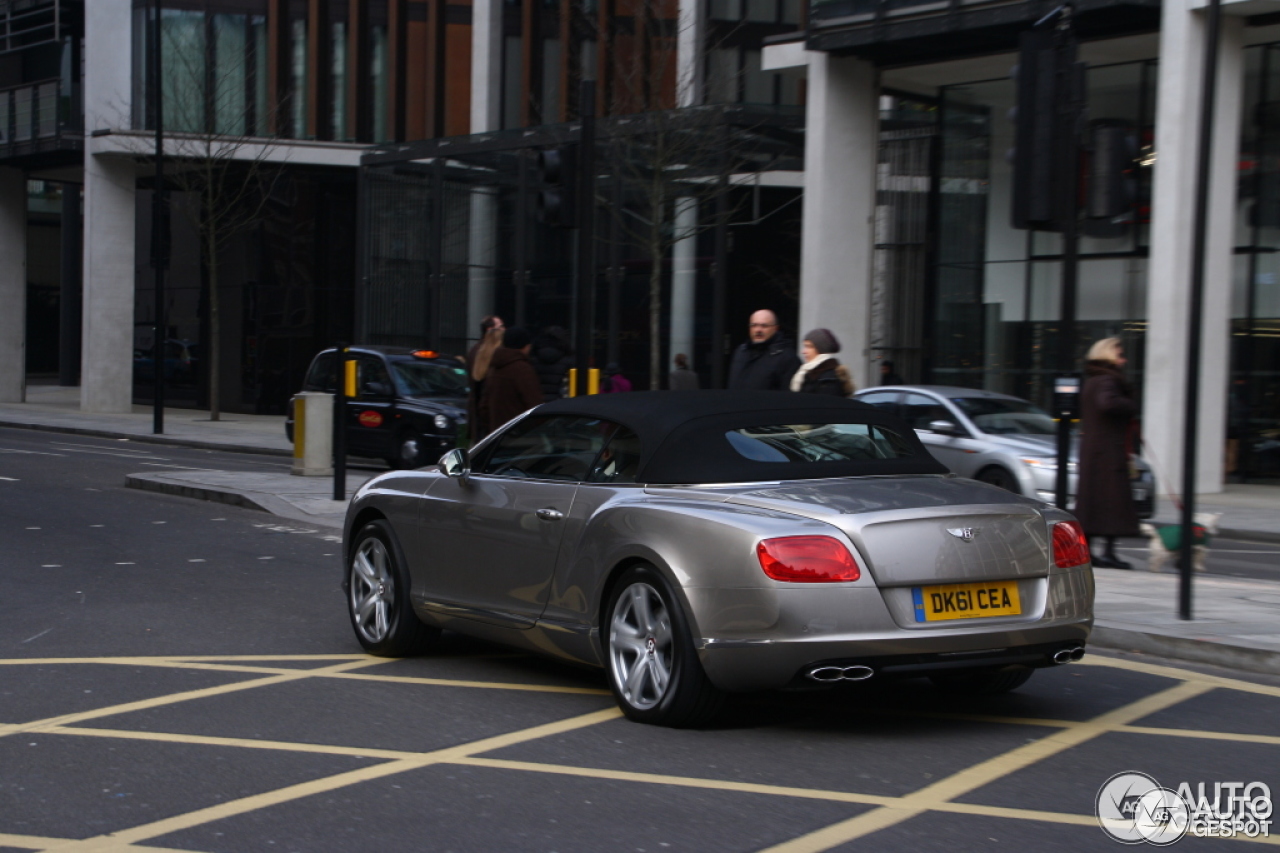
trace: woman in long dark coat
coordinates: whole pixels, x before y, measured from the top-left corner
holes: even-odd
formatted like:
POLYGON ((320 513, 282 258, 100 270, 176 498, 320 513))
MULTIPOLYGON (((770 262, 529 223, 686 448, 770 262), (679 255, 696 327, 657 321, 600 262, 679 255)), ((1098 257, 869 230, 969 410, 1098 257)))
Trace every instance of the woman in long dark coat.
POLYGON ((1120 338, 1106 338, 1095 343, 1089 351, 1085 365, 1085 379, 1081 394, 1081 436, 1079 454, 1079 477, 1074 511, 1091 543, 1100 538, 1106 543, 1104 552, 1093 556, 1094 567, 1129 569, 1130 565, 1116 555, 1114 550, 1116 537, 1139 536, 1139 519, 1132 497, 1129 452, 1130 431, 1139 410, 1132 387, 1121 373, 1126 362, 1120 338))

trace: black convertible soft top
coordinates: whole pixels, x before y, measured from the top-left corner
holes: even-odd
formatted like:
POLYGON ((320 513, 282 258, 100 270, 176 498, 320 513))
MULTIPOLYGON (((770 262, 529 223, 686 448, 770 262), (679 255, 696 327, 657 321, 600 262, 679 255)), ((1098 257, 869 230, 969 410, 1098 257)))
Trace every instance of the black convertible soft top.
POLYGON ((577 415, 609 420, 630 428, 638 435, 641 451, 636 480, 641 483, 660 484, 724 483, 892 474, 944 474, 949 470, 931 456, 910 427, 904 421, 864 403, 841 398, 779 391, 740 391, 702 390, 618 393, 559 399, 535 408, 533 415, 577 415), (785 424, 827 424, 878 424, 897 434, 908 453, 897 458, 836 461, 775 462, 754 460, 737 451, 725 435, 730 430, 785 424))

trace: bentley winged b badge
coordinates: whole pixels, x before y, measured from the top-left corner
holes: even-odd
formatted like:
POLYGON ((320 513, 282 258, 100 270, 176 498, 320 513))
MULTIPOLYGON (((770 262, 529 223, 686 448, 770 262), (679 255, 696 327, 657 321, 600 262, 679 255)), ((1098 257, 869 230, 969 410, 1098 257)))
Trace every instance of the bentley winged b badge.
POLYGON ((971 542, 974 538, 979 529, 965 527, 963 528, 947 528, 946 532, 953 536, 967 542, 971 542))

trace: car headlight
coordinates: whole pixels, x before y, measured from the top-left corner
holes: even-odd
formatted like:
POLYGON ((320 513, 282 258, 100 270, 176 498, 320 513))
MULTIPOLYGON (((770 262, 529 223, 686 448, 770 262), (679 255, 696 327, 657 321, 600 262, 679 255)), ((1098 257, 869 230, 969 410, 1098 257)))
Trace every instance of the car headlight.
POLYGON ((450 419, 444 415, 436 415, 434 418, 435 427, 439 430, 446 430, 450 427, 451 423, 450 419))
MULTIPOLYGON (((1057 470, 1057 457, 1024 457, 1019 460, 1028 465, 1044 470, 1057 470)), ((1075 461, 1068 462, 1068 471, 1076 471, 1078 466, 1075 461)))

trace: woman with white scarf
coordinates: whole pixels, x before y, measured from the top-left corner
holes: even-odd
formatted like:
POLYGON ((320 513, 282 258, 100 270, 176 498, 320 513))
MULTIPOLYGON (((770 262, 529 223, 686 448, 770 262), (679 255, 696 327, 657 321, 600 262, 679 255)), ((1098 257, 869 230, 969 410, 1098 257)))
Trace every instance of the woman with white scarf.
POLYGON ((834 334, 828 329, 818 328, 805 335, 802 348, 803 364, 791 379, 790 386, 791 391, 847 397, 855 391, 856 387, 848 371, 833 355, 840 351, 840 345, 834 334))

